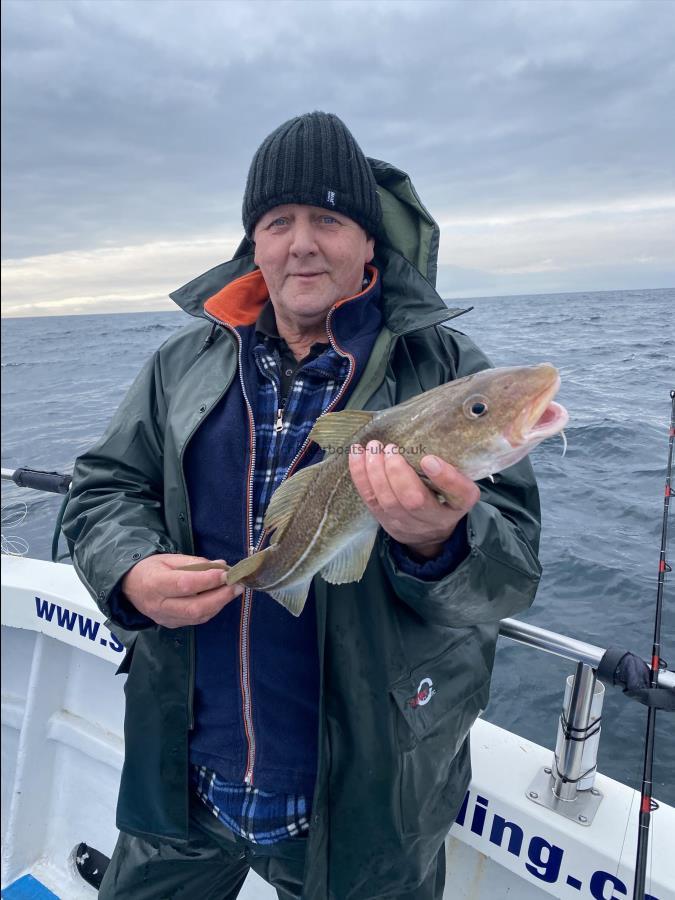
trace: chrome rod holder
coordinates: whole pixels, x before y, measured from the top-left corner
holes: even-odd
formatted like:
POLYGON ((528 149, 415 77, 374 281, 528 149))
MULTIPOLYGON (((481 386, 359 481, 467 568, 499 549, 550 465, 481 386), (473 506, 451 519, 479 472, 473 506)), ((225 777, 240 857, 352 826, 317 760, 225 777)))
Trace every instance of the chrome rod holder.
MULTIPOLYGON (((553 762, 553 792, 558 799, 570 802, 575 800, 578 790, 592 787, 597 765, 597 746, 600 730, 600 714, 592 715, 594 696, 598 696, 600 708, 602 704, 602 693, 595 694, 596 678, 594 670, 583 663, 578 663, 575 674, 568 679, 568 688, 560 720, 553 762)), ((603 691, 603 685, 597 685, 603 691)))
POLYGON ((587 664, 579 661, 574 675, 568 677, 552 765, 540 771, 525 793, 529 799, 552 810, 582 825, 590 825, 602 798, 601 793, 593 787, 596 770, 604 687, 596 678, 594 670, 587 664))

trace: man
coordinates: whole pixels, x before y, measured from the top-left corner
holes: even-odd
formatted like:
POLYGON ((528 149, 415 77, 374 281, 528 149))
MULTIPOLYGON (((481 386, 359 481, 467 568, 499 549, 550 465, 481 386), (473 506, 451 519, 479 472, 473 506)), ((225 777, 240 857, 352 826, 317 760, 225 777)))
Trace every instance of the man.
POLYGON ((499 620, 531 604, 538 581, 539 500, 527 461, 478 486, 434 456, 421 461, 428 479, 456 499, 443 506, 399 453, 375 443, 350 454, 350 471, 361 496, 382 528, 362 581, 335 587, 316 577, 306 607, 297 620, 266 594, 225 585, 222 570, 184 571, 186 565, 220 559, 232 564, 259 548, 265 509, 281 480, 322 456, 307 436, 319 414, 343 408, 382 409, 489 364, 470 339, 439 324, 453 315, 433 289, 439 231, 404 174, 387 164, 366 158, 345 125, 334 115, 316 112, 295 118, 266 138, 253 158, 242 206, 246 238, 233 258, 172 295, 197 321, 170 339, 146 365, 101 441, 78 461, 64 526, 79 574, 116 629, 127 633, 125 751, 117 823, 122 833, 99 894, 104 899, 235 898, 250 866, 276 887, 279 898, 352 900, 441 898, 445 878, 443 841, 463 798, 470 776, 468 730, 486 702, 499 620))

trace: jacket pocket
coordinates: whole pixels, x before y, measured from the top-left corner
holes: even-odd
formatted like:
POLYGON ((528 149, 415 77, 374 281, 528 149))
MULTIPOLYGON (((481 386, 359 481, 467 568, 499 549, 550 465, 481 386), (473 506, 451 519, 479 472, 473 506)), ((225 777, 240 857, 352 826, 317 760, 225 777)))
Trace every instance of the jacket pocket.
POLYGON ((470 778, 470 763, 467 737, 475 719, 486 706, 489 698, 490 673, 476 638, 470 634, 453 644, 438 656, 418 666, 391 686, 390 691, 400 714, 399 740, 400 748, 399 790, 401 825, 403 834, 430 834, 449 829, 455 817, 470 778))
POLYGON ((490 672, 481 652, 478 640, 470 631, 432 659, 417 666, 390 686, 390 690, 395 703, 414 738, 419 741, 440 728, 445 732, 452 723, 444 720, 456 718, 458 706, 470 700, 485 687, 489 687, 490 672))

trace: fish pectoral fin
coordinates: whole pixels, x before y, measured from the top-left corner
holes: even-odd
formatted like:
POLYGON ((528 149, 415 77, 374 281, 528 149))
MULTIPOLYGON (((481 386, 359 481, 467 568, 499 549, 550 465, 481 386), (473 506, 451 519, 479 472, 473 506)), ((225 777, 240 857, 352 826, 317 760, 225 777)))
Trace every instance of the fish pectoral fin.
POLYGON ((299 584, 289 586, 277 589, 272 589, 267 591, 274 599, 287 609, 293 615, 297 617, 300 615, 305 605, 311 584, 311 578, 299 584))
POLYGON ((377 523, 373 522, 373 527, 365 531, 359 531, 349 543, 320 570, 322 577, 331 584, 343 584, 360 580, 365 572, 373 547, 377 533, 377 523))
POLYGON ((296 473, 280 485, 274 493, 268 505, 264 519, 264 528, 276 531, 272 539, 272 543, 278 542, 284 530, 292 518, 301 502, 310 483, 314 481, 319 474, 319 469, 324 463, 320 462, 296 473))
POLYGON ((441 504, 445 504, 452 501, 451 496, 443 493, 439 489, 427 476, 418 472, 418 476, 423 483, 434 493, 441 504))
POLYGON ((349 410, 324 415, 319 418, 310 432, 310 438, 321 446, 324 450, 346 446, 358 431, 370 424, 376 413, 358 410, 349 410))
POLYGON ((227 584, 231 585, 258 571, 265 561, 267 555, 270 553, 271 547, 268 547, 263 550, 243 559, 227 571, 227 584))

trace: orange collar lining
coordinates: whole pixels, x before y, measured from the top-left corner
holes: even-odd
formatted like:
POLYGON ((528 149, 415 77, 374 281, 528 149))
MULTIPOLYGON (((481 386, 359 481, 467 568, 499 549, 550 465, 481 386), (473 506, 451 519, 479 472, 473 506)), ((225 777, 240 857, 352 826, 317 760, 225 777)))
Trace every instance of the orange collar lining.
MULTIPOLYGON (((253 324, 257 319, 263 306, 269 297, 269 291, 260 270, 256 270, 243 276, 224 286, 220 291, 208 298, 204 305, 204 311, 224 324, 234 327, 253 324)), ((375 284, 379 275, 378 270, 373 265, 366 265, 366 271, 370 277, 369 284, 356 294, 338 301, 332 308, 336 309, 368 292, 375 284)))

